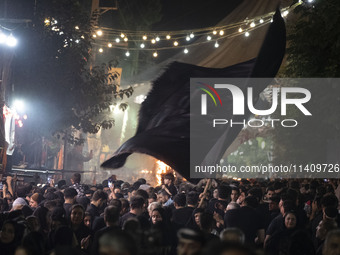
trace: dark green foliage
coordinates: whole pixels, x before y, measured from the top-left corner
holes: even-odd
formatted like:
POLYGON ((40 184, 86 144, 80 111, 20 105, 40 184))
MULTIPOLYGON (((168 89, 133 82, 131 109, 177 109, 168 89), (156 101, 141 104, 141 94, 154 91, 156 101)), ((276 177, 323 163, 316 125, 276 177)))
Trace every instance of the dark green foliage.
MULTIPOLYGON (((111 105, 127 96, 131 96, 133 88, 121 89, 115 82, 117 73, 109 73, 110 68, 117 66, 117 61, 112 61, 107 64, 91 67, 94 62, 92 51, 92 38, 96 16, 91 18, 88 13, 78 1, 70 0, 41 0, 37 2, 35 16, 33 22, 21 30, 25 42, 21 46, 15 60, 15 77, 16 95, 21 95, 30 105, 30 126, 34 132, 44 135, 60 132, 72 127, 87 133, 97 133, 101 127, 105 129, 111 128, 114 124, 114 120, 109 112, 111 105)), ((127 105, 123 103, 119 108, 126 109, 127 105)))
MULTIPOLYGON (((340 77, 340 15, 340 1, 336 0, 317 0, 310 4, 306 3, 295 9, 296 21, 290 27, 288 36, 289 42, 287 61, 287 65, 284 71, 283 75, 287 77, 311 78, 340 77)), ((311 91, 312 99, 306 106, 313 115, 310 117, 302 115, 300 111, 292 107, 288 111, 288 115, 299 122, 298 126, 294 128, 287 128, 277 127, 274 132, 275 148, 275 154, 277 163, 325 163, 327 158, 327 148, 330 141, 335 141, 340 139, 340 84, 333 84, 325 82, 312 85, 306 88, 311 91)))

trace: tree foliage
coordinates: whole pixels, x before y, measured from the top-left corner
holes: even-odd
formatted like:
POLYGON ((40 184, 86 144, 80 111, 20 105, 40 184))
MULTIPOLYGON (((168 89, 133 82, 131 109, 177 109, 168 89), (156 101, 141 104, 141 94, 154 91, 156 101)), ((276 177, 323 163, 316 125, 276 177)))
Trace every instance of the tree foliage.
POLYGON ((111 61, 107 64, 94 66, 92 46, 93 42, 92 37, 97 16, 90 17, 88 13, 78 1, 72 0, 39 0, 37 3, 33 22, 21 31, 25 42, 20 48, 15 61, 15 81, 16 95, 23 96, 30 106, 30 121, 31 127, 42 135, 46 135, 65 130, 69 127, 73 127, 86 133, 97 133, 100 128, 111 128, 114 124, 114 120, 110 114, 110 105, 118 103, 120 108, 125 109, 128 105, 119 103, 125 96, 129 97, 133 92, 132 88, 122 89, 114 82, 118 75, 109 71, 117 65, 117 61, 111 61))
MULTIPOLYGON (((340 17, 338 14, 340 11, 340 2, 336 0, 316 0, 312 4, 306 3, 296 8, 295 11, 297 21, 289 27, 287 65, 284 70, 283 75, 286 77, 309 78, 321 78, 330 77, 334 78, 340 76, 340 66, 339 62, 340 54, 340 17)), ((275 146, 275 154, 277 163, 287 162, 298 163, 325 163, 327 158, 327 148, 330 141, 340 140, 340 84, 325 80, 321 83, 317 83, 311 82, 310 86, 306 87, 311 92, 312 98, 310 102, 306 105, 307 109, 312 113, 312 116, 305 116, 297 109, 292 107, 288 109, 287 114, 292 118, 298 120, 298 126, 294 128, 287 128, 277 127, 274 132, 275 146)))

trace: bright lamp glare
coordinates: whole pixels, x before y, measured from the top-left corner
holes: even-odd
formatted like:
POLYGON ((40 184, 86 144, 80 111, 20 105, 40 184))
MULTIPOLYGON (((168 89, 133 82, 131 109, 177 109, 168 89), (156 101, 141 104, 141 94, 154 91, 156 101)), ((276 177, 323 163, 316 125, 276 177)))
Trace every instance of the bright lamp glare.
POLYGON ((24 110, 24 102, 20 100, 15 100, 13 105, 14 109, 18 111, 19 112, 24 110))
POLYGON ((11 35, 7 37, 7 44, 8 46, 13 47, 17 45, 17 39, 15 38, 11 35))

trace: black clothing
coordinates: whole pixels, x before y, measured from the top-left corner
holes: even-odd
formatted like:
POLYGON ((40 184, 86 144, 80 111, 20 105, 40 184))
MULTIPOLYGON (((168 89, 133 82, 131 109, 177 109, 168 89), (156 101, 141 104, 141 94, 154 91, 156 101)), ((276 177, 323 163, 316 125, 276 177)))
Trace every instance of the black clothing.
POLYGON ((120 218, 119 223, 120 227, 123 227, 125 222, 130 218, 138 217, 137 216, 137 215, 130 212, 129 212, 125 214, 120 218))
POLYGON ((283 223, 283 217, 281 213, 280 213, 277 217, 273 219, 271 223, 269 225, 266 232, 266 235, 268 235, 272 236, 275 232, 280 231, 282 231, 284 226, 283 227, 282 221, 283 223))
POLYGON ((78 242, 79 247, 81 244, 81 240, 84 238, 89 237, 87 236, 92 235, 92 231, 86 226, 82 223, 78 228, 77 230, 74 230, 74 233, 78 242))
POLYGON ((246 243, 250 243, 253 244, 257 235, 257 231, 261 229, 264 229, 264 223, 265 222, 261 221, 261 217, 256 210, 252 208, 247 206, 243 206, 243 207, 236 209, 229 210, 225 215, 224 219, 225 227, 228 228, 235 227, 240 229, 244 232, 245 236, 245 239, 246 243))
POLYGON ((72 208, 73 204, 65 203, 64 202, 63 207, 66 213, 66 219, 69 220, 70 220, 71 210, 71 206, 72 208))
POLYGON ((165 186, 171 194, 172 196, 172 197, 176 195, 177 193, 177 189, 174 184, 169 185, 171 186, 165 185, 165 186))
POLYGON ((120 227, 116 226, 112 226, 114 227, 105 227, 95 232, 94 239, 93 237, 93 242, 91 250, 91 254, 96 255, 100 254, 99 253, 99 241, 100 237, 104 235, 106 233, 111 231, 120 230, 120 227))
POLYGON ((101 213, 100 209, 94 205, 92 204, 90 204, 87 208, 86 212, 90 213, 92 221, 92 223, 95 217, 99 217, 101 213))
POLYGON ((185 225, 189 220, 193 212, 194 208, 190 207, 185 207, 183 208, 175 209, 172 214, 172 221, 176 226, 180 227, 180 228, 185 226, 185 225))

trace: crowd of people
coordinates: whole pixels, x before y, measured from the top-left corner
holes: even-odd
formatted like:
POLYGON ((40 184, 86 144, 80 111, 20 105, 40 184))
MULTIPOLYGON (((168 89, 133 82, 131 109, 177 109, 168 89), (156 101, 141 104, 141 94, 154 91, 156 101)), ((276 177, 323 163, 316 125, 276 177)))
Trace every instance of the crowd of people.
POLYGON ((232 255, 250 255, 257 254, 280 255, 310 254, 325 255, 340 254, 340 219, 339 215, 340 187, 338 180, 302 179, 259 180, 203 179, 195 185, 191 183, 177 180, 171 172, 163 176, 163 184, 156 187, 151 186, 142 178, 133 183, 124 182, 113 176, 98 185, 87 185, 82 183, 80 173, 74 173, 71 179, 72 185, 66 185, 66 180, 61 180, 56 183, 37 187, 32 182, 17 186, 9 175, 3 182, 2 198, 0 200, 0 254, 9 255, 81 254, 120 255, 166 254, 191 255, 201 254, 232 255))

